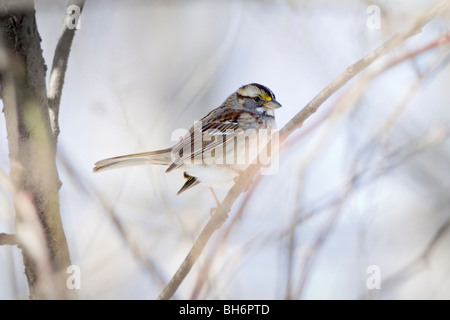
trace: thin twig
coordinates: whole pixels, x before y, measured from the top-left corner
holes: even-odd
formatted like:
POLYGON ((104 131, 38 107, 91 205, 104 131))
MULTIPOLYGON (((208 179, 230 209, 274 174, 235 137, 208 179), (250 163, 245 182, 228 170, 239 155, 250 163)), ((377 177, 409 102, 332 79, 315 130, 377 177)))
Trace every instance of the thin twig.
POLYGON ((423 271, 427 268, 429 260, 433 252, 444 236, 449 232, 450 228, 450 219, 447 219, 439 228, 433 236, 429 241, 426 246, 420 254, 414 259, 399 270, 386 278, 382 284, 383 290, 391 290, 396 287, 410 279, 414 276, 423 271))
POLYGON ((323 227, 321 231, 315 240, 313 244, 309 249, 306 257, 303 262, 301 269, 301 273, 298 285, 290 298, 299 299, 302 294, 310 274, 311 268, 317 256, 319 251, 323 246, 336 225, 338 217, 342 212, 342 208, 346 200, 349 196, 352 191, 353 187, 353 181, 347 185, 339 203, 336 204, 336 206, 331 214, 327 219, 327 223, 323 227))
MULTIPOLYGON (((55 138, 57 138, 60 130, 59 127, 59 109, 65 75, 72 43, 75 34, 76 28, 68 26, 68 17, 67 14, 63 21, 60 34, 54 55, 48 86, 47 93, 49 108, 49 113, 51 122, 52 132, 55 138)), ((70 0, 68 4, 68 8, 72 5, 77 6, 81 14, 86 0, 70 0)))
POLYGON ((411 51, 396 59, 395 59, 385 66, 383 69, 384 70, 388 69, 400 63, 413 58, 431 49, 438 48, 450 42, 450 32, 448 32, 443 34, 438 38, 425 46, 421 47, 416 50, 411 51))
MULTIPOLYGON (((366 68, 381 57, 392 51, 410 37, 418 33, 424 25, 439 14, 448 7, 449 1, 445 0, 417 18, 407 27, 400 32, 393 36, 382 45, 348 68, 339 76, 321 91, 295 116, 280 130, 280 142, 282 142, 293 132, 297 129, 302 127, 304 121, 317 111, 317 110, 328 98, 349 81, 366 68)), ((158 299, 170 299, 183 281, 192 268, 212 234, 225 222, 228 217, 228 213, 236 200, 254 178, 259 171, 261 165, 251 165, 240 177, 234 186, 230 190, 221 204, 205 226, 186 257, 170 281, 160 294, 158 299)), ((265 148, 261 154, 269 154, 265 148)))
POLYGON ((18 241, 16 235, 12 234, 0 233, 0 245, 18 245, 18 241))

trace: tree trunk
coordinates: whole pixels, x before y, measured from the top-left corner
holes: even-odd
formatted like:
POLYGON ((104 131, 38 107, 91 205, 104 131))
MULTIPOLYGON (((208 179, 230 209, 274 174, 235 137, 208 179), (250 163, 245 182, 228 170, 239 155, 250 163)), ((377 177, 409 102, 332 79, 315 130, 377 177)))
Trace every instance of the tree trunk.
POLYGON ((1 96, 3 101, 10 154, 11 167, 10 176, 16 190, 16 226, 18 239, 22 250, 26 276, 28 281, 30 298, 35 299, 62 298, 70 298, 75 296, 66 286, 66 269, 71 263, 67 244, 59 211, 59 193, 60 183, 55 161, 56 149, 56 137, 52 135, 45 81, 46 69, 40 44, 41 39, 37 29, 34 5, 33 1, 13 0, 0 0, 0 48, 1 96), (42 246, 38 249, 39 239, 43 239, 42 246), (27 201, 33 205, 27 207, 27 201), (34 227, 29 225, 34 222, 34 227))

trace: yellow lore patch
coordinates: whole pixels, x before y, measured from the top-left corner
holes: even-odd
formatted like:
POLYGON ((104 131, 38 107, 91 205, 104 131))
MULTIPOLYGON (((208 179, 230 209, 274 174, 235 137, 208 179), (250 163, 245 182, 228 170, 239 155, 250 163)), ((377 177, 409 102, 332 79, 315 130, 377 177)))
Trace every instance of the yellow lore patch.
POLYGON ((263 94, 259 94, 261 95, 259 96, 267 101, 271 101, 272 100, 271 96, 265 93, 261 93, 263 94))

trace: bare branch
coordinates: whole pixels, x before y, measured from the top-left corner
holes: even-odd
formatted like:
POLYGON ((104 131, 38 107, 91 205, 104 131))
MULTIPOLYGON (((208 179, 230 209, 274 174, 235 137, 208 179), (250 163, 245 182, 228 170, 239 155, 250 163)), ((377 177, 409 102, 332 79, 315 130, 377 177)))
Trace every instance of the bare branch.
POLYGON ((239 194, 233 194, 231 189, 227 196, 218 209, 222 207, 226 204, 225 208, 228 207, 228 211, 217 211, 210 219, 207 224, 203 229, 196 241, 181 265, 166 287, 165 287, 157 299, 161 300, 167 299, 171 298, 181 283, 192 268, 193 265, 201 253, 207 242, 212 235, 226 220, 228 216, 227 214, 236 198, 237 198, 239 194))
MULTIPOLYGON (((49 106, 49 112, 53 134, 56 140, 59 133, 59 109, 65 75, 72 43, 75 34, 76 28, 68 26, 68 17, 67 13, 62 24, 61 30, 57 45, 56 47, 49 79, 47 94, 49 106)), ((70 10, 70 6, 74 5, 78 7, 81 14, 86 0, 71 0, 68 4, 68 10, 70 10)))
MULTIPOLYGON (((370 65, 381 57, 389 53, 404 42, 410 37, 418 33, 424 25, 448 8, 450 2, 445 0, 416 18, 405 28, 400 32, 393 36, 379 47, 349 67, 339 76, 321 91, 292 119, 280 130, 280 142, 283 142, 290 134, 303 125, 304 121, 317 111, 318 108, 333 94, 350 80, 370 65)), ((228 217, 228 213, 236 200, 258 173, 260 165, 251 165, 240 177, 236 183, 227 194, 222 204, 218 207, 214 216, 213 215, 202 231, 185 259, 171 280, 159 295, 158 299, 170 299, 192 268, 193 265, 201 253, 207 242, 212 235, 224 222, 228 217)), ((266 149, 261 153, 268 154, 266 149)))

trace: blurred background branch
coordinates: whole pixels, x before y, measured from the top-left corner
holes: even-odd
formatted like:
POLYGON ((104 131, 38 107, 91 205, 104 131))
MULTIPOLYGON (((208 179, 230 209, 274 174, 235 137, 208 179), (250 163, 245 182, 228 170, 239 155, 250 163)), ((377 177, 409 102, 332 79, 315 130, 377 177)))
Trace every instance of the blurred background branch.
MULTIPOLYGON (((408 26, 398 33, 393 36, 379 47, 346 69, 346 71, 339 76, 321 91, 297 114, 280 130, 280 142, 284 142, 289 135, 297 129, 301 127, 306 120, 332 95, 354 77, 381 57, 387 54, 399 46, 410 37, 420 32, 424 25, 447 9, 450 3, 447 1, 442 1, 438 5, 431 8, 424 13, 415 18, 408 26)), ((247 190, 249 183, 253 181, 261 165, 251 165, 239 178, 203 229, 190 251, 177 271, 171 280, 158 297, 158 299, 170 299, 192 268, 212 234, 219 228, 228 217, 228 213, 235 202, 242 192, 247 190)), ((318 237, 315 248, 320 246, 323 242, 325 237, 330 231, 338 214, 333 214, 332 218, 322 234, 318 237)), ((304 264, 303 269, 305 270, 303 274, 307 274, 308 264, 304 264)), ((264 149, 261 154, 272 154, 264 149)), ((299 287, 301 292, 304 282, 304 278, 299 287)), ((351 185, 347 190, 352 190, 351 185)), ((334 211, 338 213, 340 210, 334 211)))

